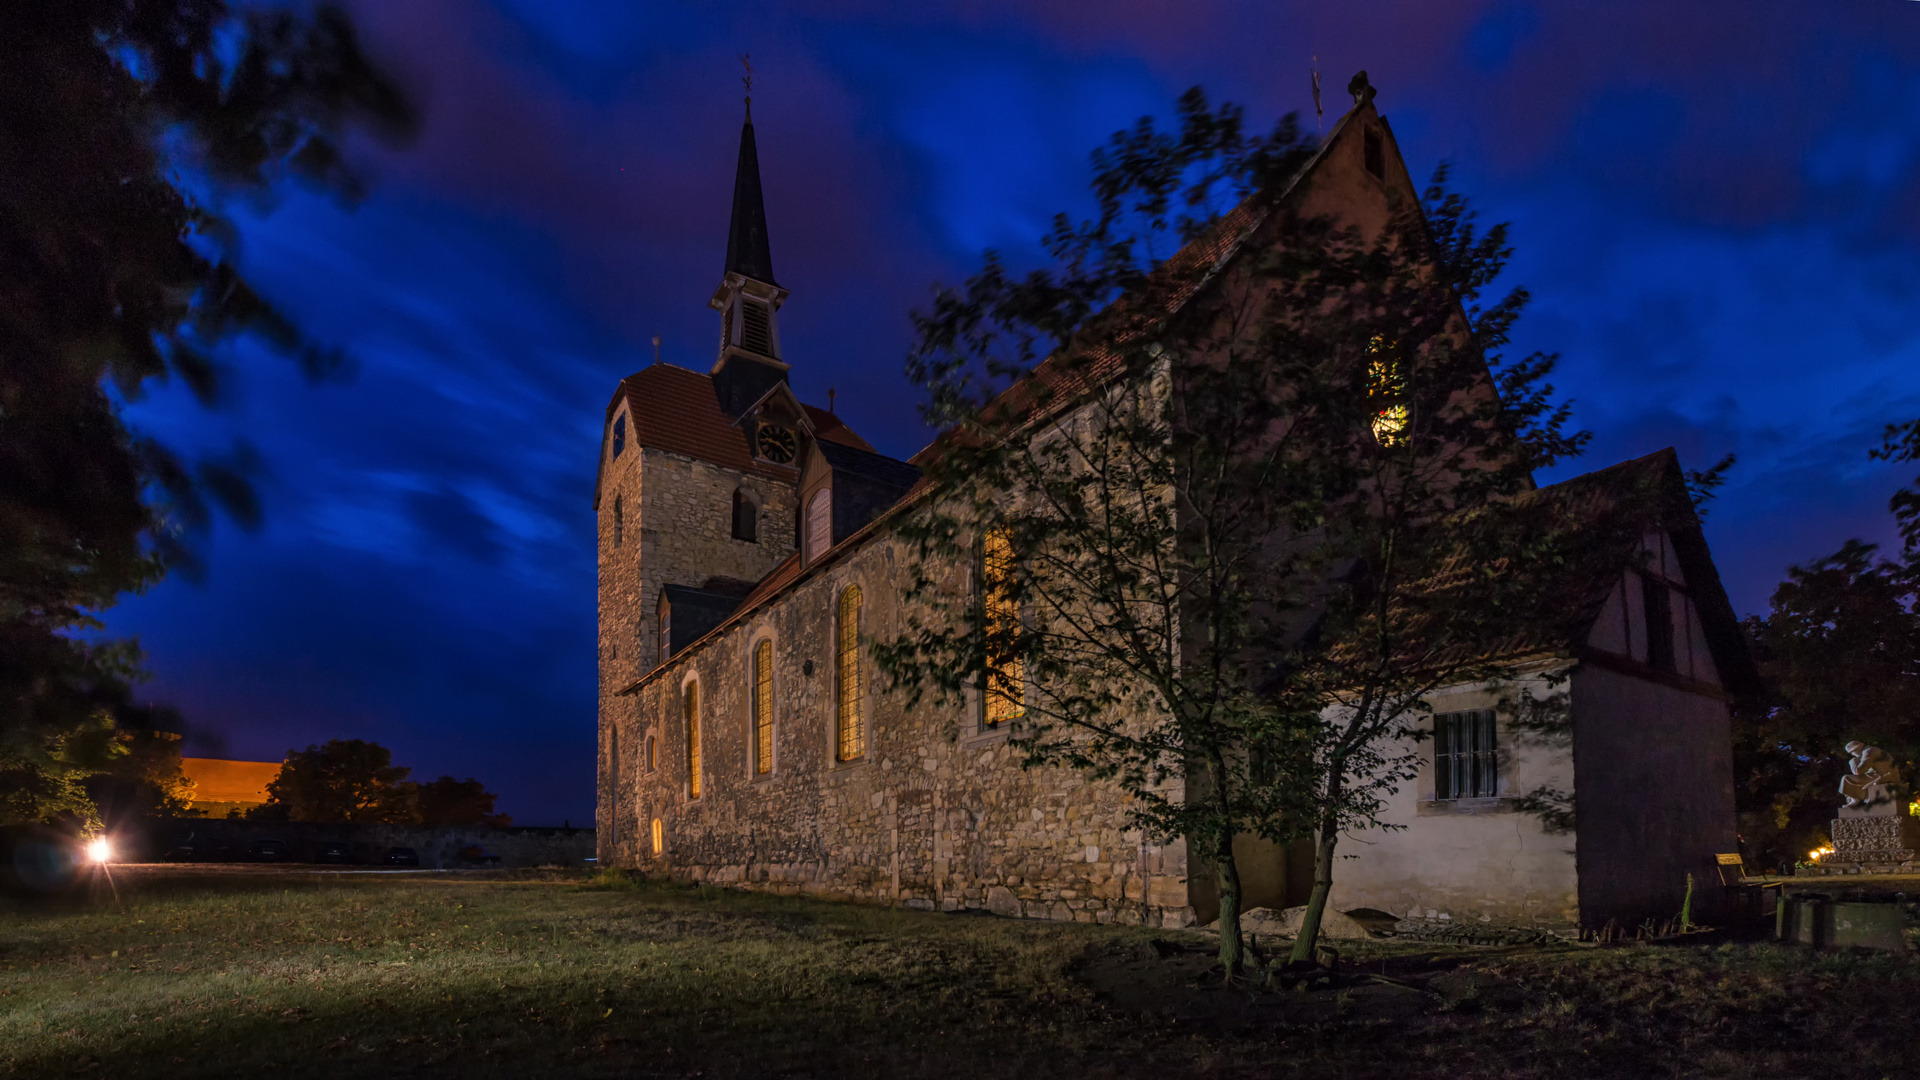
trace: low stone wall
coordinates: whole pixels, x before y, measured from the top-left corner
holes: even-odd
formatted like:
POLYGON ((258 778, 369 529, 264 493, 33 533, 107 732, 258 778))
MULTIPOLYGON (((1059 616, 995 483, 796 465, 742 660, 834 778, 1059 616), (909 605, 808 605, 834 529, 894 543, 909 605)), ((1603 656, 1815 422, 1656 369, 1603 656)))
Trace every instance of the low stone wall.
POLYGON ((225 845, 212 861, 243 861, 250 845, 258 839, 278 839, 288 844, 296 861, 311 862, 322 842, 336 841, 351 844, 356 864, 382 865, 388 847, 410 847, 419 854, 421 868, 454 868, 474 865, 458 857, 461 851, 474 846, 499 858, 502 867, 582 866, 595 856, 595 829, 560 827, 428 826, 423 825, 286 823, 180 818, 149 822, 143 838, 128 837, 123 843, 129 857, 161 858, 190 841, 200 850, 195 859, 207 858, 206 849, 225 845))

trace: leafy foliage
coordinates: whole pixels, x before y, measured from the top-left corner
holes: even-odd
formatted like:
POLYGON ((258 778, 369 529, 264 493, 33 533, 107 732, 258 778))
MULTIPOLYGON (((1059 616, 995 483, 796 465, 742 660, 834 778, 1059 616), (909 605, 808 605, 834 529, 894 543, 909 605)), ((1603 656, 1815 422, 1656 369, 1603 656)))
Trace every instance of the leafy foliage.
POLYGON ((1787 865, 1826 839, 1825 829, 1839 800, 1838 784, 1849 769, 1845 743, 1858 739, 1887 750, 1911 778, 1920 759, 1920 562, 1911 550, 1896 561, 1878 556, 1876 546, 1851 539, 1837 553, 1792 569, 1773 595, 1767 618, 1751 617, 1744 623, 1765 685, 1759 700, 1743 703, 1736 715, 1735 744, 1742 836, 1764 860, 1787 865))
POLYGON ((305 751, 290 750, 277 777, 267 785, 268 802, 248 813, 260 819, 327 823, 408 822, 418 818, 416 785, 404 783, 411 769, 392 765, 391 751, 375 743, 355 739, 330 741, 324 745, 309 746, 305 751))
POLYGON ((1288 116, 1268 136, 1245 137, 1239 108, 1211 109, 1197 88, 1182 99, 1177 136, 1144 119, 1093 156, 1100 216, 1075 226, 1061 216, 1048 240, 1053 267, 1015 280, 992 253, 974 279, 936 295, 908 367, 946 433, 926 469, 935 491, 899 527, 918 555, 908 596, 931 611, 877 651, 884 670, 914 696, 972 708, 981 695, 1015 698, 991 714, 1022 713, 1010 736, 1030 766, 1065 765, 1127 789, 1144 830, 1188 839, 1190 853, 1215 865, 1221 905, 1221 959, 1230 977, 1240 961, 1233 836, 1251 832, 1279 842, 1318 836, 1315 898, 1300 949, 1309 956, 1341 831, 1377 825, 1385 794, 1412 777, 1424 697, 1439 686, 1500 675, 1507 650, 1557 617, 1575 547, 1606 539, 1574 528, 1561 507, 1528 498, 1532 471, 1579 451, 1583 443, 1545 382, 1553 357, 1498 358, 1527 294, 1481 301, 1509 254, 1504 226, 1482 230, 1440 170, 1422 200, 1396 199, 1375 233, 1297 215, 1285 196, 1316 149, 1288 116), (1018 573, 982 586, 963 574, 990 533, 1016 553, 1018 573))
POLYGON ((433 781, 417 785, 415 795, 419 822, 430 825, 463 826, 508 826, 513 822, 509 816, 494 813, 496 798, 478 779, 457 780, 448 774, 433 781))
POLYGON ((220 398, 220 345, 242 333, 296 359, 315 378, 339 372, 342 358, 307 338, 250 287, 233 262, 233 229, 218 207, 228 197, 261 194, 290 177, 349 193, 357 189, 339 146, 355 122, 397 138, 411 130, 413 115, 393 83, 366 59, 346 15, 331 6, 306 14, 280 5, 232 9, 222 0, 70 0, 59 3, 14 3, 0 9, 0 433, 0 759, 14 780, 3 813, 9 822, 87 810, 77 779, 100 766, 101 725, 126 716, 138 649, 75 636, 99 628, 96 612, 155 583, 169 567, 195 568, 187 540, 218 504, 244 525, 257 521, 260 510, 247 479, 252 455, 244 446, 192 463, 124 424, 120 404, 176 377, 209 405, 220 398))

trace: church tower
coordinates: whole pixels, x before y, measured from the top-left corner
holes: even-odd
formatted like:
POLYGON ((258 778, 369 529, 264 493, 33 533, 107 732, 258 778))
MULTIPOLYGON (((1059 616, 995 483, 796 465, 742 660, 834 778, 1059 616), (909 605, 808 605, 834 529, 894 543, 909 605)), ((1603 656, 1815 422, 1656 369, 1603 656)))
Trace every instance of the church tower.
POLYGON ((661 763, 665 719, 646 715, 623 689, 728 618, 752 588, 795 552, 796 497, 803 454, 816 439, 872 450, 831 412, 800 403, 789 385, 778 315, 788 295, 773 273, 751 104, 740 135, 724 270, 710 302, 721 322, 717 353, 706 373, 660 361, 621 380, 606 410, 594 504, 598 520, 600 783, 601 858, 605 864, 635 855, 646 838, 638 826, 635 779, 661 763))

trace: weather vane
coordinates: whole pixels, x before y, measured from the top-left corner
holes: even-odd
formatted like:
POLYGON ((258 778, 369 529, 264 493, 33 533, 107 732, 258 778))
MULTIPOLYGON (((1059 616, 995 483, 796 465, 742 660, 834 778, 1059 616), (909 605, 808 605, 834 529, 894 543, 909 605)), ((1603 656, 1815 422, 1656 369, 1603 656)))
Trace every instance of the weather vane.
POLYGON ((751 96, 753 80, 753 71, 748 53, 742 53, 738 56, 745 72, 742 79, 746 95, 746 102, 749 108, 751 104, 751 96))

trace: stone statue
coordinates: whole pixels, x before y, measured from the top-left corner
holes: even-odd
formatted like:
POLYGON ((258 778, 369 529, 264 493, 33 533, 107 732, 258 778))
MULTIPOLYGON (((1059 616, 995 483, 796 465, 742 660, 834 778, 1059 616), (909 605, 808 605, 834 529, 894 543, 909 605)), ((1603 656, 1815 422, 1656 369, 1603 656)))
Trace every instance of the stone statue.
POLYGON ((1902 779, 1892 758, 1884 750, 1851 740, 1844 748, 1851 757, 1850 774, 1842 779, 1839 789, 1845 800, 1841 814, 1864 814, 1899 816, 1904 810, 1901 787, 1902 779))

